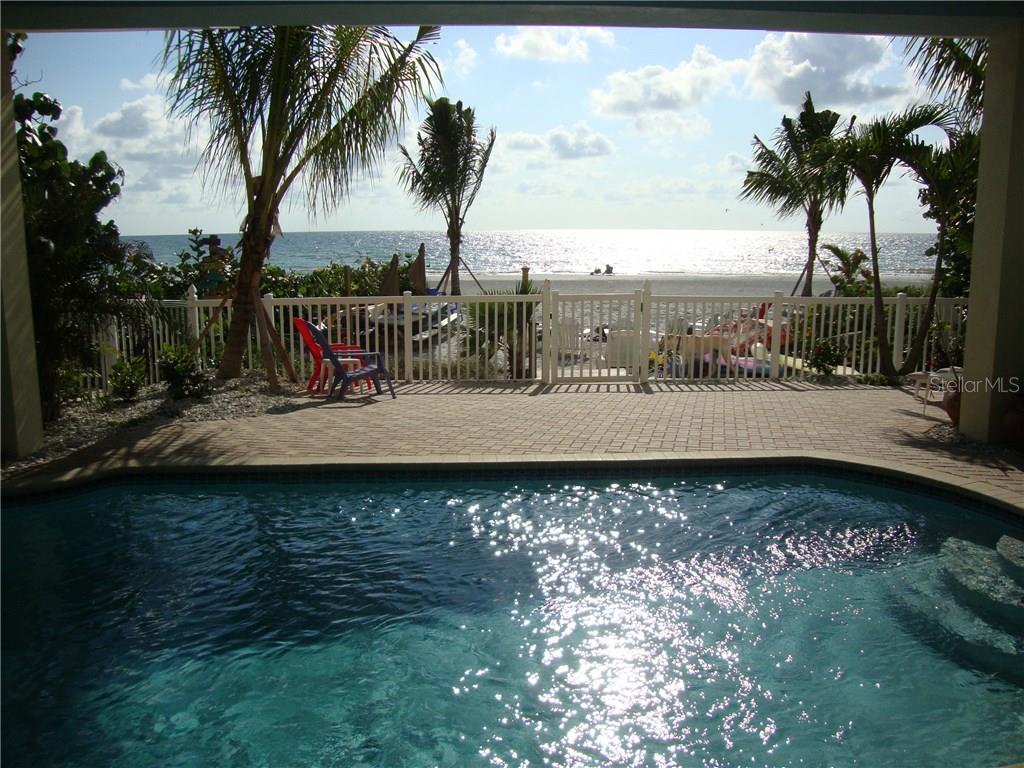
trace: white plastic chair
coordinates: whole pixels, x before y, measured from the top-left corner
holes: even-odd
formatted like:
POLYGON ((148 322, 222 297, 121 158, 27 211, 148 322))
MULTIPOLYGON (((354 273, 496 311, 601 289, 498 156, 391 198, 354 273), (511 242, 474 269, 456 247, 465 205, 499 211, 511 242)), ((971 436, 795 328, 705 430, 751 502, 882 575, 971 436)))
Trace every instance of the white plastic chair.
POLYGON ((923 403, 922 414, 926 413, 928 405, 931 401, 931 391, 936 390, 942 392, 946 391, 948 383, 957 379, 959 375, 950 368, 943 368, 935 371, 920 371, 908 374, 907 378, 914 384, 913 397, 918 397, 922 390, 924 391, 921 397, 923 403))

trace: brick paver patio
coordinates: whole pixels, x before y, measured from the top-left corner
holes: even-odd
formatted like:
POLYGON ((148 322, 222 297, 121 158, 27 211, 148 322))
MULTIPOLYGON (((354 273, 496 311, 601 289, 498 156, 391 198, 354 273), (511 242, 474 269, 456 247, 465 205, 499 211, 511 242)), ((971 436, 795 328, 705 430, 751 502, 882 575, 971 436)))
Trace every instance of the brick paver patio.
POLYGON ((661 460, 795 459, 852 460, 880 471, 898 469, 988 495, 1024 510, 1024 455, 1016 451, 942 442, 927 433, 948 418, 935 404, 922 414, 922 403, 905 390, 852 386, 832 387, 780 382, 691 385, 578 384, 561 386, 446 383, 400 385, 397 397, 350 397, 346 402, 309 398, 298 411, 242 419, 174 424, 129 430, 37 473, 13 480, 14 488, 28 481, 45 488, 60 480, 77 479, 120 468, 172 468, 330 465, 353 463, 437 463, 517 461, 654 459, 661 460))

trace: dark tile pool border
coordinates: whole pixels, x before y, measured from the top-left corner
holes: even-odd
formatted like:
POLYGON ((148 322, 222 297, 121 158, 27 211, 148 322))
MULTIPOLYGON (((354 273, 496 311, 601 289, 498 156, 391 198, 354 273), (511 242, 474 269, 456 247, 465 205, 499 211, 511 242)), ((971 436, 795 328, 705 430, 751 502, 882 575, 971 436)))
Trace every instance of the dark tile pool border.
POLYGON ((441 458, 380 457, 370 461, 209 465, 119 466, 88 470, 54 478, 40 477, 4 484, 2 499, 8 505, 72 496, 80 491, 109 486, 182 485, 218 483, 285 483, 366 481, 393 482, 429 479, 469 479, 494 480, 523 478, 568 480, 626 474, 631 478, 679 473, 707 475, 768 477, 786 473, 846 479, 924 494, 931 498, 947 500, 952 496, 976 511, 988 513, 1018 524, 1024 522, 1024 500, 1011 491, 980 481, 970 481, 953 475, 909 465, 894 465, 847 455, 759 454, 714 452, 707 454, 585 455, 560 457, 548 455, 441 458))

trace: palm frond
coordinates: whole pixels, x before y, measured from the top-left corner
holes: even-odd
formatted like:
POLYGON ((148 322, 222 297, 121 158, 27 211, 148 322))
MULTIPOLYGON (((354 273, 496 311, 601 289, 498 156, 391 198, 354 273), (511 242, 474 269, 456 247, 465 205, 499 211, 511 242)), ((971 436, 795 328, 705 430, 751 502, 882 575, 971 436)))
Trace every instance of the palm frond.
POLYGON ((413 41, 405 46, 383 27, 248 27, 235 29, 178 31, 167 34, 163 58, 164 70, 172 73, 168 90, 171 113, 184 117, 192 135, 207 126, 210 134, 201 156, 204 178, 213 178, 224 191, 235 190, 241 181, 251 205, 259 178, 263 203, 276 209, 297 179, 302 176, 311 210, 330 207, 346 196, 353 173, 376 164, 406 118, 410 101, 428 91, 441 79, 438 66, 425 47, 437 39, 437 27, 422 27, 413 41))
POLYGON ((774 206, 780 216, 792 215, 802 211, 817 218, 826 212, 843 207, 850 182, 849 174, 836 159, 836 147, 844 132, 838 129, 840 115, 830 110, 816 111, 810 92, 805 95, 802 111, 796 119, 784 116, 775 134, 772 148, 755 135, 753 143, 753 162, 755 169, 746 174, 739 197, 774 206))
POLYGON ((882 116, 864 124, 859 125, 842 147, 840 153, 842 159, 867 193, 874 196, 890 174, 896 162, 904 152, 913 145, 915 132, 928 126, 936 126, 950 132, 953 125, 952 112, 942 105, 915 105, 901 112, 882 116))
POLYGON ((988 41, 983 38, 916 38, 905 42, 905 54, 918 79, 929 89, 934 97, 941 100, 957 112, 962 123, 975 129, 980 123, 983 106, 985 71, 987 63, 988 41))
POLYGON ((376 165, 381 161, 394 136, 400 132, 408 116, 410 103, 424 95, 424 89, 431 89, 439 76, 436 63, 423 49, 426 45, 437 38, 437 27, 422 27, 414 40, 404 46, 384 28, 370 28, 359 42, 360 56, 352 57, 362 72, 363 80, 358 93, 350 94, 353 98, 335 101, 330 112, 314 111, 314 118, 321 121, 312 134, 320 133, 319 141, 307 145, 295 164, 295 168, 284 183, 286 189, 299 172, 306 171, 307 194, 312 208, 332 206, 346 196, 351 178, 359 169, 376 165))

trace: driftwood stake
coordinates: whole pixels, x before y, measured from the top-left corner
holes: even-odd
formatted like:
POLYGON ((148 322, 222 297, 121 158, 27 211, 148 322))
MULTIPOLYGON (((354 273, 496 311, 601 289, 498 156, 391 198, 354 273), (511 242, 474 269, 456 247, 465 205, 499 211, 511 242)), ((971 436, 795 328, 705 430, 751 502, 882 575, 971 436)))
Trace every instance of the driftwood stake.
POLYGON ((258 304, 258 312, 262 314, 264 318, 264 323, 275 349, 280 357, 289 379, 293 383, 298 383, 298 379, 290 358, 279 335, 273 331, 273 321, 261 300, 258 304))
POLYGON ((261 351, 269 386, 272 392, 276 393, 280 391, 280 385, 277 377, 276 366, 273 355, 272 344, 267 326, 266 316, 263 310, 262 303, 255 289, 252 294, 256 312, 256 322, 260 340, 261 351))
POLYGON ((224 296, 213 312, 202 330, 192 344, 191 349, 191 354, 195 355, 201 345, 202 340, 217 321, 230 298, 229 296, 224 296))

